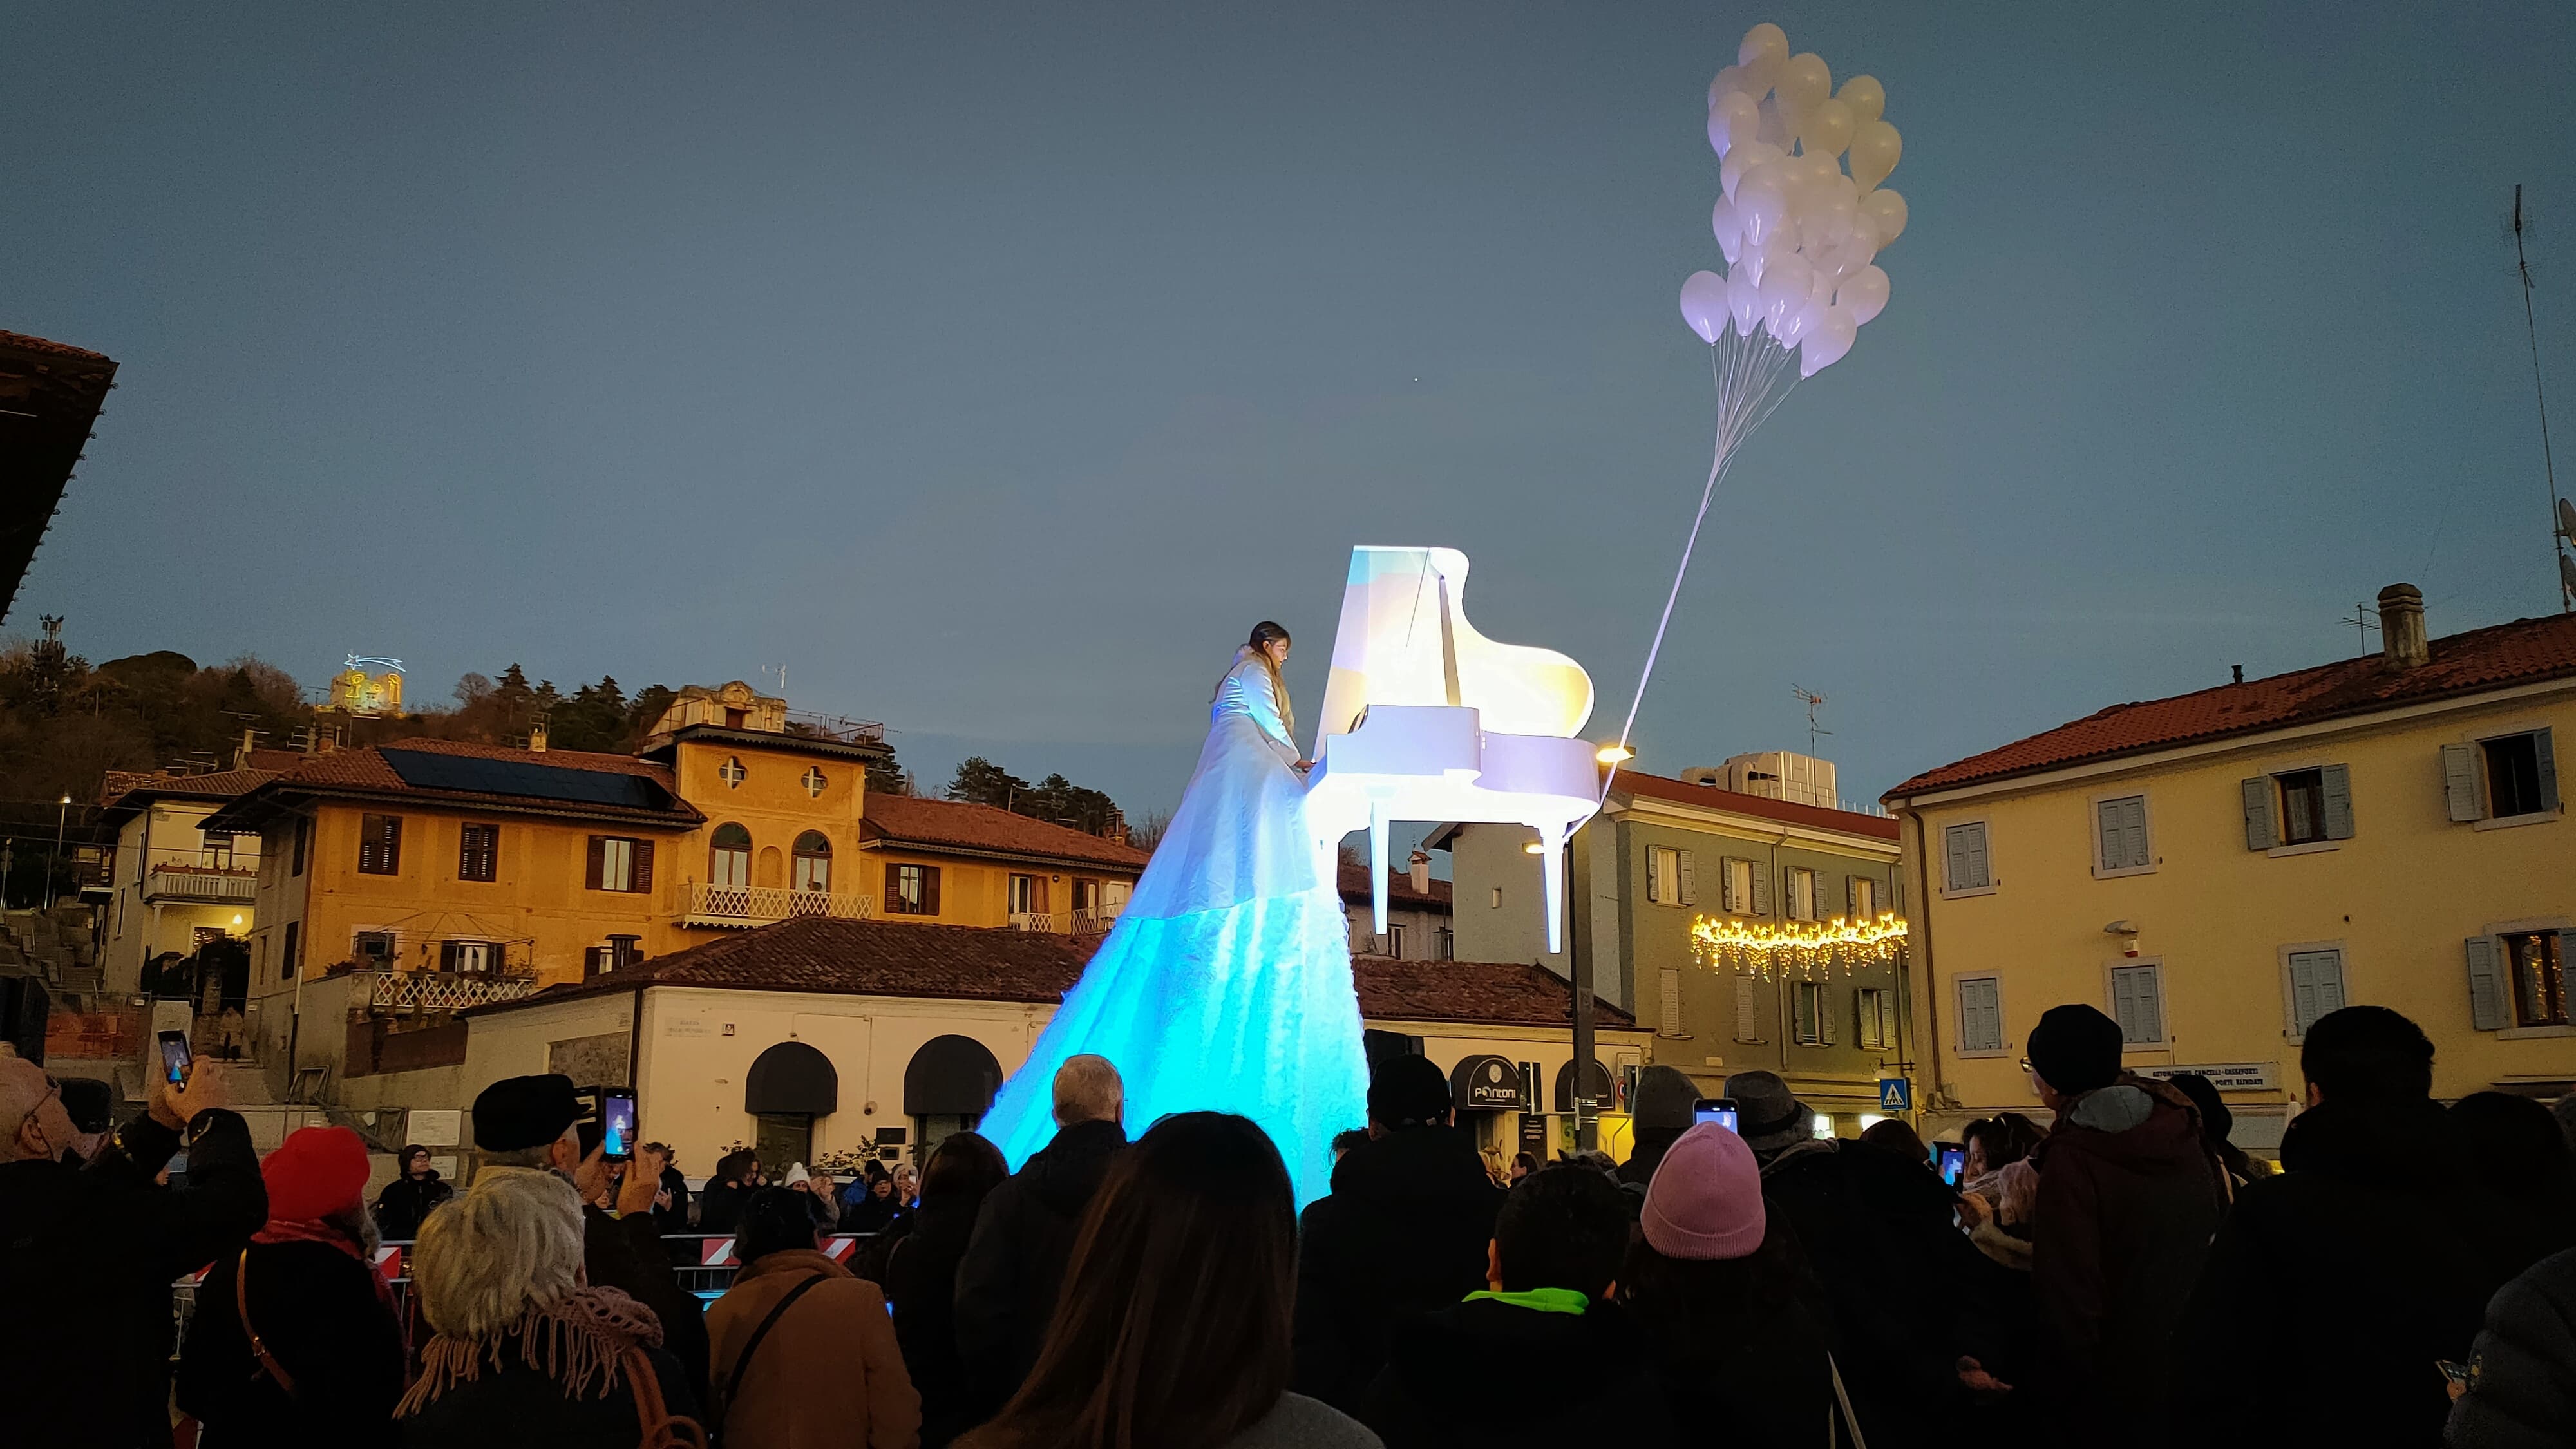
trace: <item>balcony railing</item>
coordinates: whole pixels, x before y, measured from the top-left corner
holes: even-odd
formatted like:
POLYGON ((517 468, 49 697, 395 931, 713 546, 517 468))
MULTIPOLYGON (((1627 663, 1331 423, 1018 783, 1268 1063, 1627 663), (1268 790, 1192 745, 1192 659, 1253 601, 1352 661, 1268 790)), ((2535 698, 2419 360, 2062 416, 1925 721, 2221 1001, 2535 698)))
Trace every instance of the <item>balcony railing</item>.
POLYGON ((1123 903, 1077 908, 1070 913, 1070 929, 1077 935, 1106 933, 1111 928, 1123 910, 1123 903))
POLYGON ((249 903, 255 900, 259 858, 256 852, 243 853, 194 850, 153 851, 145 874, 143 898, 147 902, 170 900, 224 903, 249 903))
POLYGON ((537 989, 537 979, 531 975, 473 975, 434 971, 386 971, 375 973, 368 995, 368 1008, 374 1012, 449 1011, 522 998, 537 989))
POLYGON ((740 927, 758 926, 796 917, 824 917, 844 919, 870 919, 876 915, 874 896, 769 887, 740 886, 693 882, 689 886, 689 902, 683 917, 683 924, 740 927))
POLYGON ((1038 932, 1052 932, 1056 930, 1056 913, 1036 911, 1014 911, 1009 914, 1009 926, 1015 930, 1038 932))

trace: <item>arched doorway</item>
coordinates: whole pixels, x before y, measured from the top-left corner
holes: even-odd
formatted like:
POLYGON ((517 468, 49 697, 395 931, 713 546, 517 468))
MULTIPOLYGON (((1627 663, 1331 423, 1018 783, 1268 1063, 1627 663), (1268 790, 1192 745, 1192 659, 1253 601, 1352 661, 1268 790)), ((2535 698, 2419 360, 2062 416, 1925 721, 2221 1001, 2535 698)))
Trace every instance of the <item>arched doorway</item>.
POLYGON ((837 1110, 837 1071, 823 1053, 802 1041, 786 1041, 767 1048, 754 1061, 746 1077, 745 1109, 756 1121, 754 1145, 764 1167, 773 1177, 783 1174, 789 1164, 813 1161, 813 1121, 837 1110))
POLYGON ((903 1110, 914 1120, 917 1160, 924 1160, 940 1140, 961 1131, 972 1130, 990 1107, 1005 1077, 996 1057, 980 1042, 968 1036, 949 1034, 933 1038, 916 1051, 905 1069, 903 1110))
POLYGON ((741 887, 750 885, 752 839, 747 829, 738 823, 728 822, 715 827, 710 844, 709 883, 721 887, 741 887))

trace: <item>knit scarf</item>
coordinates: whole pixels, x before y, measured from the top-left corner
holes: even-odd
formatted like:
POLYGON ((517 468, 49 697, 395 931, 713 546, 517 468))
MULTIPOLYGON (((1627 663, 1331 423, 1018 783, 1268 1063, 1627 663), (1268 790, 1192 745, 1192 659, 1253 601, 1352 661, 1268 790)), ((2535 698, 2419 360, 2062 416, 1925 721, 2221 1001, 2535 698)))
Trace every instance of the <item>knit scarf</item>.
POLYGON ((619 1289, 592 1287, 577 1289, 551 1304, 530 1307, 506 1327, 481 1338, 436 1334, 422 1350, 420 1376, 393 1412, 397 1418, 414 1416, 458 1384, 476 1382, 486 1365, 499 1373, 508 1341, 516 1339, 520 1363, 556 1381, 567 1399, 608 1398, 618 1382, 618 1359, 630 1345, 661 1346, 664 1333, 652 1312, 619 1289))
POLYGON ((372 1259, 362 1243, 338 1226, 320 1219, 285 1220, 272 1219, 250 1239, 256 1244, 274 1244, 298 1241, 320 1243, 333 1247, 372 1267, 372 1259))

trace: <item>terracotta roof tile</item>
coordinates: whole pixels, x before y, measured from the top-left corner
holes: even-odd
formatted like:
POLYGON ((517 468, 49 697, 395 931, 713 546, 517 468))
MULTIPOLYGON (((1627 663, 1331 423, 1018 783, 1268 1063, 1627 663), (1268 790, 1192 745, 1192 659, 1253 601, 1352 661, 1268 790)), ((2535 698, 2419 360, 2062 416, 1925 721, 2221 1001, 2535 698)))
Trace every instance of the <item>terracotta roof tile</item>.
MULTIPOLYGON (((654 959, 626 971, 546 990, 518 1001, 474 1008, 469 1016, 659 985, 769 991, 1056 1004, 1078 979, 1098 939, 1008 929, 813 918, 777 923, 654 959)), ((1567 984, 1534 964, 1410 961, 1361 956, 1353 961, 1362 1015, 1368 1019, 1550 1026, 1570 1024, 1571 996, 1567 984)), ((1633 1029, 1633 1017, 1606 1002, 1598 1004, 1598 1024, 1609 1029, 1633 1029)))
POLYGON ((2121 704, 2047 731, 1917 775, 1886 792, 1889 801, 1962 785, 2005 779, 2110 758, 2312 723, 2553 679, 2576 678, 2576 615, 2558 615, 2492 626, 2431 641, 2429 663, 2401 672, 2387 672, 2377 653, 2288 673, 2152 701, 2121 704))
POLYGON ((159 774, 129 783, 104 803, 111 809, 125 806, 138 807, 151 798, 232 799, 279 777, 279 771, 265 769, 242 769, 189 775, 159 774))
POLYGON ((1894 841, 1898 838, 1897 823, 1893 818, 1779 800, 1622 769, 1613 779, 1612 794, 1627 793, 1750 815, 1794 824, 1894 841))
MULTIPOLYGON (((1409 872, 1393 869, 1389 873, 1389 903, 1447 912, 1452 908, 1453 882, 1433 878, 1428 892, 1415 890, 1409 872)), ((1339 863, 1339 892, 1346 901, 1363 902, 1371 900, 1371 885, 1367 865, 1344 860, 1339 863)))
POLYGON ((12 347, 26 351, 55 355, 77 360, 104 364, 112 361, 104 354, 34 336, 0 330, 0 347, 12 347))
POLYGON ((872 790, 865 794, 861 838, 933 850, 945 849, 1089 863, 1116 869, 1141 871, 1150 858, 1148 852, 1080 831, 986 805, 889 794, 872 790))

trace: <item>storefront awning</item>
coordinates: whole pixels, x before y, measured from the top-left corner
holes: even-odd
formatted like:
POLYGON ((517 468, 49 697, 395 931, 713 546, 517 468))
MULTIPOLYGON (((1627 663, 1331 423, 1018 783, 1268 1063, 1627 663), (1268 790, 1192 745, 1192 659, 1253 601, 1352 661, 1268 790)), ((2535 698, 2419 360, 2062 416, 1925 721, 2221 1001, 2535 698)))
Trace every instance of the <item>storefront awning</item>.
POLYGON ((993 1054, 980 1042, 969 1036, 950 1034, 932 1038, 915 1053, 906 1068, 904 1080, 904 1112, 910 1116, 979 1116, 989 1110, 1005 1075, 993 1054))
MULTIPOLYGON (((1595 1109, 1608 1109, 1615 1102, 1615 1091, 1611 1071, 1596 1058, 1590 1062, 1585 1095, 1595 1109)), ((1552 1096, 1556 1112, 1573 1112, 1573 1100, 1574 1062, 1570 1059, 1556 1074, 1552 1096)))
POLYGON ((1460 1111, 1525 1109, 1517 1064, 1503 1057, 1489 1053, 1464 1057, 1453 1068, 1450 1079, 1454 1106, 1460 1111))
POLYGON ((755 1059, 746 1078, 746 1111, 755 1116, 775 1114, 823 1116, 837 1110, 837 1072, 825 1054, 801 1041, 787 1041, 771 1046, 755 1059))

